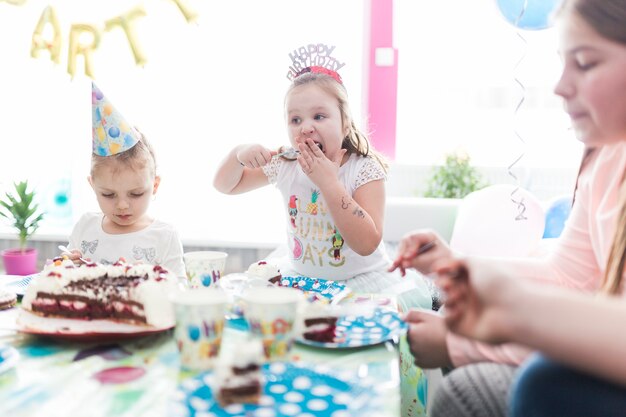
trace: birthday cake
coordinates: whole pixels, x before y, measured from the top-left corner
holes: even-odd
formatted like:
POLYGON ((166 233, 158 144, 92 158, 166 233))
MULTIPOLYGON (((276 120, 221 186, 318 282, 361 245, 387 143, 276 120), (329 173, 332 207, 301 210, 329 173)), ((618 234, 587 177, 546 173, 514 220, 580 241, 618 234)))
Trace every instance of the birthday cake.
POLYGON ((263 390, 263 377, 261 371, 261 365, 264 359, 262 344, 254 339, 246 343, 238 344, 235 348, 231 360, 220 360, 216 365, 214 379, 214 389, 219 403, 223 407, 233 404, 258 404, 263 390))
POLYGON ((263 279, 273 283, 279 282, 282 277, 280 270, 276 266, 266 262, 267 261, 259 261, 250 265, 246 273, 249 277, 263 279))
POLYGON ((167 295, 175 288, 175 279, 166 268, 157 265, 139 264, 129 264, 122 260, 110 265, 105 265, 92 262, 78 266, 69 260, 57 258, 40 273, 29 285, 22 300, 22 307, 38 315, 88 320, 95 319, 105 319, 136 324, 166 327, 174 324, 173 310, 167 295))
POLYGON ((323 343, 331 343, 336 342, 336 326, 339 316, 338 312, 332 310, 325 305, 315 302, 308 303, 300 313, 301 319, 301 329, 302 338, 313 341, 323 343))

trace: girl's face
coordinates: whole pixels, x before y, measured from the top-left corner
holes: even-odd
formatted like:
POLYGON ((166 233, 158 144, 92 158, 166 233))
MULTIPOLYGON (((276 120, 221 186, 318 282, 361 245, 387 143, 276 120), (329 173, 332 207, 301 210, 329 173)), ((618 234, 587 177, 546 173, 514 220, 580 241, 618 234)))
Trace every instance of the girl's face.
POLYGON ((340 150, 343 140, 347 133, 344 128, 337 98, 313 83, 309 83, 294 88, 287 97, 286 102, 287 121, 289 137, 292 146, 297 147, 298 143, 303 143, 305 139, 310 138, 318 144, 326 156, 330 159, 340 150))
POLYGON ((150 202, 158 187, 161 178, 153 176, 148 166, 138 170, 115 163, 101 165, 89 180, 96 195, 98 203, 105 217, 105 221, 109 227, 110 231, 127 233, 140 230, 147 226, 150 221, 147 212, 150 202))
POLYGON ((569 115, 579 140, 591 147, 606 145, 626 139, 626 46, 603 37, 575 13, 569 11, 560 22, 561 53, 565 62, 561 77, 555 88, 555 93, 564 99, 565 109, 569 115))

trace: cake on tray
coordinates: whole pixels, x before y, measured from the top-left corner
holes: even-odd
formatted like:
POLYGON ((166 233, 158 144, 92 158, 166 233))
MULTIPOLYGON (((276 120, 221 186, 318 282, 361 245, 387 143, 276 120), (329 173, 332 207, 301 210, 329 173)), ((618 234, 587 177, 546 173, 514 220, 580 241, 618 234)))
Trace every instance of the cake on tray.
POLYGON ((93 262, 78 266, 68 259, 56 258, 51 264, 47 265, 39 275, 29 284, 22 301, 22 308, 38 315, 44 316, 90 320, 95 319, 104 319, 142 325, 149 325, 157 327, 167 327, 174 325, 174 317, 171 303, 167 295, 174 290, 176 278, 165 268, 159 265, 139 264, 128 264, 123 259, 109 266, 93 262))

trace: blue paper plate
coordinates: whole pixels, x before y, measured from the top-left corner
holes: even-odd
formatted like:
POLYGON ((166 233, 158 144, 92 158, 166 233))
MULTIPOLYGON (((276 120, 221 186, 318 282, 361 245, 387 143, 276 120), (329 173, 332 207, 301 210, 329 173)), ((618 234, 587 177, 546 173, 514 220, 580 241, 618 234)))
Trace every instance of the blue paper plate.
POLYGON ((245 404, 235 404, 222 409, 214 397, 211 386, 213 377, 211 372, 204 373, 181 382, 176 393, 176 398, 170 405, 169 416, 178 417, 186 416, 191 417, 209 416, 218 417, 242 416, 249 417, 283 417, 290 416, 311 417, 315 416, 328 417, 341 417, 373 415, 379 415, 381 407, 380 399, 376 400, 372 387, 359 382, 348 382, 335 376, 330 375, 324 367, 316 367, 312 365, 283 363, 273 363, 263 366, 262 370, 265 380, 264 391, 259 405, 245 404))
POLYGON ((19 359, 19 353, 15 348, 7 346, 0 346, 0 374, 1 374, 10 369, 16 364, 19 359))
POLYGON ((301 337, 296 340, 300 343, 313 346, 331 348, 349 348, 373 345, 387 341, 403 334, 408 330, 408 326, 400 317, 396 312, 380 308, 375 308, 371 313, 360 315, 352 315, 340 316, 337 321, 335 343, 324 343, 305 339, 301 337))
POLYGON ((278 284, 279 286, 296 288, 308 293, 314 298, 320 298, 328 300, 332 300, 335 297, 348 291, 345 285, 335 281, 316 278, 305 277, 303 276, 292 277, 284 276, 278 284))

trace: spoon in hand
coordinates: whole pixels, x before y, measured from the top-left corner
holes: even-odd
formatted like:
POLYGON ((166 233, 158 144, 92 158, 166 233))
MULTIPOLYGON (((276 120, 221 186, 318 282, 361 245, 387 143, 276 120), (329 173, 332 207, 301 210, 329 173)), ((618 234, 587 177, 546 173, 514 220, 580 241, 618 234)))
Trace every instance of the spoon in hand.
MULTIPOLYGON (((71 254, 71 252, 66 246, 62 245, 58 245, 58 249, 59 249, 63 252, 61 253, 66 253, 71 254)), ((80 258, 77 258, 84 263, 88 263, 89 261, 81 257, 80 258)))

